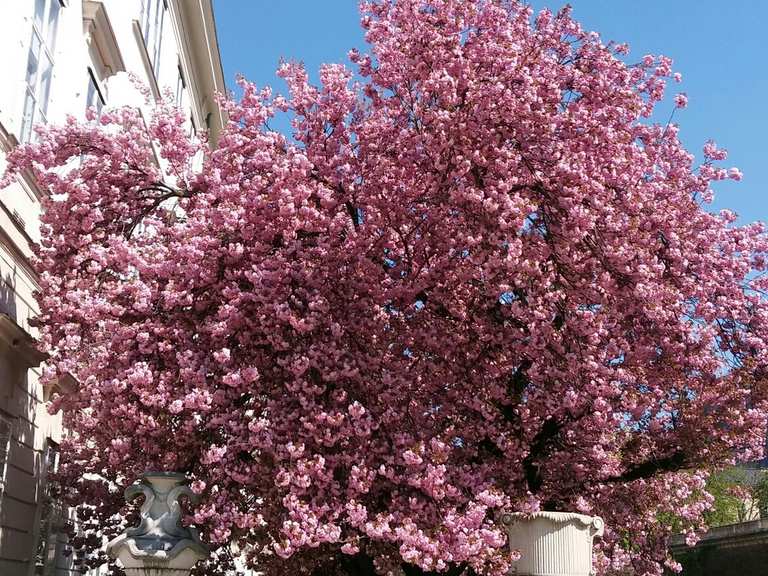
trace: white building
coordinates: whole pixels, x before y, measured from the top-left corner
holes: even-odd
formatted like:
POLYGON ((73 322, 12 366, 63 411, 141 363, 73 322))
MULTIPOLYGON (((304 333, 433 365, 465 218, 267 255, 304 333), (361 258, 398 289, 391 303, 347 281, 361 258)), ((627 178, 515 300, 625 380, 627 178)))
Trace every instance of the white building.
MULTIPOLYGON (((19 143, 34 137, 31 128, 35 122, 60 122, 69 114, 83 118, 87 106, 144 105, 128 76, 137 75, 157 97, 167 87, 190 113, 190 130, 209 129, 213 143, 224 122, 213 95, 225 91, 211 0, 3 0, 0 15, 0 144, 0 173, 4 168, 5 153, 19 143)), ((57 465, 61 432, 61 416, 48 416, 44 405, 52 390, 43 390, 38 380, 43 357, 34 347, 34 330, 28 321, 36 315, 36 275, 30 264, 33 244, 38 240, 41 192, 29 176, 0 191, 0 576, 75 575, 60 526, 61 514, 46 496, 45 474, 57 465)), ((67 382, 59 386, 66 392, 67 382)))

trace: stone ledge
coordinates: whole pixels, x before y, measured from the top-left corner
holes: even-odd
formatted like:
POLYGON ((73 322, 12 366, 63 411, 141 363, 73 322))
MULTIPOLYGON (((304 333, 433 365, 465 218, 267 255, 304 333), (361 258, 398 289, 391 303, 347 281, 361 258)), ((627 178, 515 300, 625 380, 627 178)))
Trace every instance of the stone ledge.
MULTIPOLYGON (((750 546, 762 542, 768 543, 768 519, 761 519, 752 521, 739 523, 716 527, 701 535, 696 547, 698 548, 711 546, 726 547, 733 547, 750 546)), ((684 535, 674 535, 670 541, 670 549, 673 553, 684 552, 693 548, 686 545, 684 535)))

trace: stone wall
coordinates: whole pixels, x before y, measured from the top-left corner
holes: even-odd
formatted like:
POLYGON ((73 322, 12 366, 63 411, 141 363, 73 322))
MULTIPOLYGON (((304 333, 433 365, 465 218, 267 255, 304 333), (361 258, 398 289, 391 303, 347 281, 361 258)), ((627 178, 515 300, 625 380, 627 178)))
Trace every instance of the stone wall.
POLYGON ((682 537, 676 537, 671 544, 671 550, 676 559, 683 565, 682 576, 762 576, 768 573, 768 520, 764 519, 713 528, 701 538, 695 547, 687 547, 682 537))

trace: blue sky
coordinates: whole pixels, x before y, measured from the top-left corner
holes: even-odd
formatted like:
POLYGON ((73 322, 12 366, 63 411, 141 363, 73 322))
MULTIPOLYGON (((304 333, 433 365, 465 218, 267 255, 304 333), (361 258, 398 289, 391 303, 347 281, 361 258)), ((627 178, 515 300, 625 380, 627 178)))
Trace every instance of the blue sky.
MULTIPOLYGON (((630 43, 630 61, 647 53, 664 54, 674 59, 674 69, 683 74, 683 83, 672 87, 674 91, 685 91, 689 98, 688 108, 676 112, 674 121, 681 127, 681 137, 690 151, 700 156, 701 146, 710 138, 730 151, 726 166, 737 166, 745 173, 742 182, 718 183, 713 209, 730 208, 739 213, 741 222, 768 221, 768 34, 768 1, 764 0, 643 0, 572 0, 574 15, 586 28, 600 33, 604 39, 630 43)), ((322 62, 347 62, 348 49, 365 47, 359 26, 356 0, 214 0, 217 28, 227 83, 232 89, 236 73, 241 73, 259 86, 270 85, 281 92, 285 87, 274 74, 280 58, 303 61, 313 78, 322 62)), ((558 9, 564 2, 533 0, 533 7, 558 9)), ((666 119, 673 106, 670 102, 659 114, 666 119)), ((285 129, 287 125, 279 122, 275 127, 285 129)))

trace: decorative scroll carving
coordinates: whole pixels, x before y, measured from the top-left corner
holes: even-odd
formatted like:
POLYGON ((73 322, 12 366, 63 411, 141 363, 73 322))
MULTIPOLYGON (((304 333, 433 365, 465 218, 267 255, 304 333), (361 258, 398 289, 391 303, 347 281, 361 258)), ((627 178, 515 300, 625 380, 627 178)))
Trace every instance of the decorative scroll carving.
POLYGON ((194 528, 181 526, 181 514, 180 497, 187 496, 194 503, 197 497, 185 483, 185 477, 180 473, 147 473, 137 482, 125 489, 125 497, 128 502, 143 494, 144 500, 140 510, 140 522, 138 526, 129 528, 106 546, 107 554, 121 562, 128 576, 142 576, 149 574, 181 576, 188 573, 197 561, 206 557, 209 552, 200 541, 198 533, 194 528))

